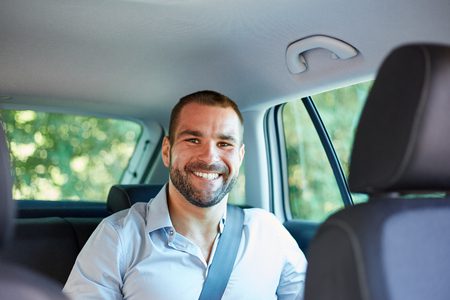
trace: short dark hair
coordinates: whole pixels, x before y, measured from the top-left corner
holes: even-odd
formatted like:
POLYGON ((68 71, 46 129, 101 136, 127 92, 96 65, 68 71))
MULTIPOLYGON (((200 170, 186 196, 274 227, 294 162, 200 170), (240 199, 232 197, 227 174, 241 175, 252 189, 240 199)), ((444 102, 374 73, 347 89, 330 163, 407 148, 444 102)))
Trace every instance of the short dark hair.
POLYGON ((214 91, 208 90, 200 91, 188 95, 181 98, 177 104, 173 107, 170 118, 169 129, 169 138, 170 144, 173 144, 174 140, 175 129, 177 125, 179 116, 181 111, 183 107, 190 103, 194 103, 211 106, 215 106, 225 108, 231 107, 237 115, 243 129, 243 118, 241 113, 236 103, 232 100, 226 96, 214 91))

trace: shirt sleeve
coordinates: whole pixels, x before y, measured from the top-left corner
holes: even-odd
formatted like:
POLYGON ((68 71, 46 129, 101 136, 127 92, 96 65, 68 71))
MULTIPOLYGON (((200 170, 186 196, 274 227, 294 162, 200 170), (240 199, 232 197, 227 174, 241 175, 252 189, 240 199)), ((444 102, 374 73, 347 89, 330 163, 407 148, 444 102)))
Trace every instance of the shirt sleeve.
POLYGON ((288 231, 283 228, 284 233, 282 235, 284 236, 283 240, 286 242, 284 248, 286 250, 285 254, 286 260, 282 272, 277 290, 277 295, 279 300, 303 300, 305 279, 307 263, 305 256, 298 246, 297 242, 293 238, 288 231))
POLYGON ((105 220, 100 223, 79 254, 67 281, 64 287, 63 291, 69 298, 74 300, 79 299, 87 300, 94 299, 123 299, 121 291, 122 285, 121 264, 121 242, 120 237, 114 225, 105 220))

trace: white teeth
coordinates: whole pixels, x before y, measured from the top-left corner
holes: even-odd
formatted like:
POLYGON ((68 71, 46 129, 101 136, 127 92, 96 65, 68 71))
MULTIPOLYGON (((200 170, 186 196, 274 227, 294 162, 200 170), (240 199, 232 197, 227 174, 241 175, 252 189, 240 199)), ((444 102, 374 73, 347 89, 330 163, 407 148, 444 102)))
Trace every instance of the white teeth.
POLYGON ((219 176, 219 174, 215 173, 207 173, 197 172, 193 172, 196 176, 209 180, 213 180, 218 178, 219 176))

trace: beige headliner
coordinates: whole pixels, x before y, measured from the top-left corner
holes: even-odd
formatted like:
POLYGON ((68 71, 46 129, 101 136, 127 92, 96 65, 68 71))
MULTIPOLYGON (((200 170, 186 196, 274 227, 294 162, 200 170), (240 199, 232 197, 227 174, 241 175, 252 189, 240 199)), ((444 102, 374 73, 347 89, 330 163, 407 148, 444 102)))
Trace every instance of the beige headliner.
POLYGON ((43 105, 57 109, 117 115, 165 121, 170 107, 180 96, 201 89, 215 89, 235 98, 243 110, 258 109, 334 87, 358 81, 372 76, 386 53, 400 44, 412 42, 438 42, 450 44, 450 0, 444 0, 302 0, 193 0, 187 1, 39 0, 2 0, 0 4, 0 95, 9 97, 0 99, 1 104, 43 105), (360 52, 356 58, 342 61, 330 59, 330 55, 325 49, 307 53, 309 71, 299 75, 291 75, 286 66, 285 54, 287 46, 296 40, 316 34, 327 35, 341 39, 354 46, 360 52))

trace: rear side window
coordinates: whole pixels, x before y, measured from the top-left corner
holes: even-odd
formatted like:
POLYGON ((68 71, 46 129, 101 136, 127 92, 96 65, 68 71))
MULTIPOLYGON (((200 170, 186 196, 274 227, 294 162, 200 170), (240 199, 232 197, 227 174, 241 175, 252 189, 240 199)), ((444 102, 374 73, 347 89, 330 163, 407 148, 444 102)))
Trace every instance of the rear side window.
MULTIPOLYGON (((302 101, 295 101, 286 104, 283 109, 283 125, 285 137, 287 165, 289 193, 289 206, 292 218, 316 221, 322 221, 332 213, 343 207, 343 201, 333 172, 317 132, 302 101)), ((316 108, 326 128, 346 178, 348 175, 348 167, 350 154, 357 123, 364 105, 371 82, 367 82, 319 94, 312 97, 316 108)), ((358 202, 364 201, 366 197, 362 195, 352 195, 353 201, 358 202)))
POLYGON ((101 202, 105 202, 110 186, 119 182, 126 169, 142 130, 139 124, 129 121, 93 117, 31 111, 7 110, 0 110, 1 118, 4 123, 11 153, 14 179, 13 196, 16 200, 77 200, 101 202))

